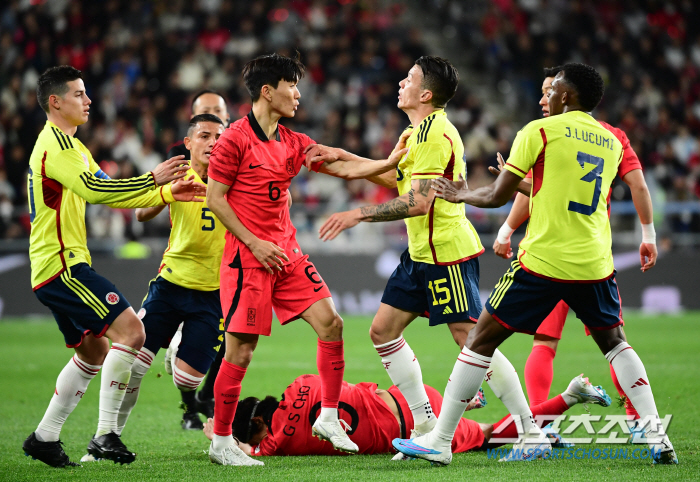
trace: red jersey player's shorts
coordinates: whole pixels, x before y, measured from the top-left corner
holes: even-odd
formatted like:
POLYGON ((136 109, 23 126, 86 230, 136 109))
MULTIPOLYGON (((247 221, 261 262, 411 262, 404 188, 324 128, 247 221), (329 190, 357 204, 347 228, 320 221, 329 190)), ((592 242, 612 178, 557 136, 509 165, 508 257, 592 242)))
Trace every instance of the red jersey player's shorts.
MULTIPOLYGON (((535 333, 543 335, 559 340, 561 340, 562 333, 569 310, 569 306, 562 299, 545 319, 535 333)), ((584 324, 584 328, 586 336, 590 336, 591 334, 589 328, 584 324)))
POLYGON ((246 268, 234 267, 236 260, 230 265, 221 264, 221 286, 220 291, 222 308, 227 332, 244 333, 271 336, 272 308, 282 325, 299 318, 302 313, 317 301, 331 296, 329 289, 306 255, 282 267, 282 271, 277 271, 270 275, 265 268, 246 268))

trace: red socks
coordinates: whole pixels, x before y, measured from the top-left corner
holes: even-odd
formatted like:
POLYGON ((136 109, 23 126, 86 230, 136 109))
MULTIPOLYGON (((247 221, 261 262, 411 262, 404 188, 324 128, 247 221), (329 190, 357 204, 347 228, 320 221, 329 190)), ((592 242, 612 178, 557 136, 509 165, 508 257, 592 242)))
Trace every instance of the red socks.
POLYGON ((534 345, 525 365, 525 382, 530 406, 534 407, 547 401, 553 378, 553 362, 556 352, 551 347, 544 345, 534 345))
POLYGON ((246 369, 228 362, 224 358, 214 384, 215 409, 214 426, 214 434, 221 436, 228 436, 232 434, 232 424, 240 396, 241 388, 241 383, 246 373, 246 369))
POLYGON ((612 380, 620 396, 625 398, 625 408, 628 418, 632 420, 636 420, 640 418, 640 417, 629 398, 627 397, 618 380, 615 372, 611 363, 610 367, 610 371, 612 380))
POLYGON ((338 404, 342 386, 345 365, 344 358, 343 340, 331 342, 324 342, 318 338, 317 351, 317 368, 321 379, 322 387, 322 401, 321 406, 325 408, 338 408, 338 404))
MULTIPOLYGON (((551 399, 531 407, 533 417, 540 415, 550 415, 554 417, 558 416, 564 413, 569 407, 560 395, 551 399)), ((516 424, 512 422, 512 415, 508 415, 493 425, 493 438, 498 439, 517 439, 519 436, 516 424), (504 427, 502 431, 498 431, 500 426, 504 427)), ((535 419, 539 426, 541 427, 551 422, 551 419, 543 419, 539 420, 535 419)))

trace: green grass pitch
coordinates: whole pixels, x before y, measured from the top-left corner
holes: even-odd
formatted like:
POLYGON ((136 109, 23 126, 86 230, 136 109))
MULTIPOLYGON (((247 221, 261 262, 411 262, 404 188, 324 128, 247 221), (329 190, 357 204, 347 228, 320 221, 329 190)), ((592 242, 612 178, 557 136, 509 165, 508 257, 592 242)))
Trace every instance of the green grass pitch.
MULTIPOLYGON (((180 427, 179 395, 163 368, 163 349, 142 384, 142 394, 123 435, 124 442, 139 456, 129 467, 102 462, 69 469, 54 469, 24 456, 21 447, 23 440, 34 430, 46 409, 57 375, 73 352, 63 347, 62 338, 53 321, 6 320, 0 323, 0 362, 3 393, 0 404, 0 479, 13 481, 76 480, 126 481, 169 480, 384 480, 388 481, 419 480, 696 480, 700 479, 700 384, 697 377, 700 348, 700 312, 676 316, 647 316, 627 314, 627 336, 645 363, 660 413, 674 415, 669 431, 680 460, 680 466, 654 466, 643 460, 557 460, 505 464, 490 460, 481 452, 455 455, 451 466, 439 468, 420 461, 397 463, 387 455, 339 457, 266 457, 262 468, 220 467, 210 463, 205 452, 209 442, 198 432, 184 432, 180 427)), ((315 335, 301 320, 286 327, 275 326, 272 338, 262 338, 243 385, 243 396, 280 395, 289 382, 302 373, 315 373, 315 335)), ((552 396, 562 391, 574 375, 584 372, 594 384, 602 384, 615 399, 616 392, 610 379, 608 365, 576 319, 570 317, 555 360, 552 396)), ((446 327, 429 328, 420 318, 404 335, 421 361, 425 382, 442 392, 458 352, 446 327)), ((386 388, 390 383, 368 337, 369 317, 347 317, 345 327, 346 380, 350 382, 373 381, 386 388)), ((97 378, 65 425, 61 437, 72 460, 79 460, 96 427, 99 383, 97 378)), ((501 348, 523 378, 523 369, 533 338, 515 334, 501 348)), ((485 384, 488 407, 468 414, 480 422, 495 422, 507 412, 485 384)), ((591 407, 592 414, 625 413, 614 404, 611 408, 591 407)), ((575 406, 568 414, 584 414, 583 406, 575 406)), ((586 436, 580 430, 575 436, 586 436)))

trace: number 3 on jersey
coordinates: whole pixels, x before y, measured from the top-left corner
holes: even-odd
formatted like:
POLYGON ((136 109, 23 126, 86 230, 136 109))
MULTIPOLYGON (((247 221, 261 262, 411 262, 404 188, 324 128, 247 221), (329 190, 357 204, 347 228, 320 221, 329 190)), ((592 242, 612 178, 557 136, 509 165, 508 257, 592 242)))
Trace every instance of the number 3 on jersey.
POLYGON ((202 231, 213 231, 215 228, 215 218, 210 214, 211 212, 209 208, 203 207, 202 210, 201 219, 207 221, 208 225, 206 224, 201 227, 202 231))
POLYGON ((583 170, 586 163, 596 166, 579 180, 589 183, 595 181, 595 186, 591 205, 582 204, 574 201, 570 201, 567 210, 590 216, 597 210, 600 197, 603 171, 604 167, 604 159, 599 157, 584 153, 580 151, 577 154, 577 160, 583 170))

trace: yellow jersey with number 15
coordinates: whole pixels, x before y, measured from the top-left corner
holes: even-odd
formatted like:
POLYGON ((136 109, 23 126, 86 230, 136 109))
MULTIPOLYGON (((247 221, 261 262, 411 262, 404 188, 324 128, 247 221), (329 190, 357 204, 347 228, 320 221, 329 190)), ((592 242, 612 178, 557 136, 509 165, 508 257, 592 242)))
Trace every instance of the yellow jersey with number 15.
MULTIPOLYGON (((450 265, 459 263, 478 256, 484 252, 477 233, 467 218, 463 204, 454 204, 435 197, 428 214, 405 219, 409 239, 408 248, 412 261, 438 265, 450 265)), ((448 119, 444 110, 440 109, 429 115, 415 128, 405 144, 409 151, 402 159, 397 167, 397 187, 401 196, 411 191, 411 180, 427 180, 443 177, 455 182, 461 173, 466 179, 466 165, 463 158, 464 148, 458 131, 448 119)))
MULTIPOLYGON (((171 230, 168 246, 164 253, 162 263, 159 272, 161 276, 170 282, 182 287, 202 291, 211 291, 218 290, 220 286, 219 271, 225 243, 225 235, 226 229, 208 208, 206 202, 175 202, 169 205, 170 212, 171 230)), ((186 178, 195 175, 195 182, 204 182, 191 167, 187 173, 186 178)))
POLYGON ((531 122, 518 133, 505 168, 522 178, 532 168, 533 174, 530 202, 530 216, 525 238, 521 242, 518 257, 524 270, 543 277, 570 282, 594 282, 609 278, 613 273, 614 267, 611 249, 611 236, 606 197, 620 165, 623 147, 619 140, 592 117, 581 111, 573 111, 531 122))

